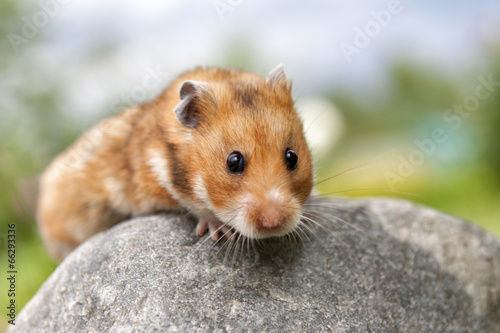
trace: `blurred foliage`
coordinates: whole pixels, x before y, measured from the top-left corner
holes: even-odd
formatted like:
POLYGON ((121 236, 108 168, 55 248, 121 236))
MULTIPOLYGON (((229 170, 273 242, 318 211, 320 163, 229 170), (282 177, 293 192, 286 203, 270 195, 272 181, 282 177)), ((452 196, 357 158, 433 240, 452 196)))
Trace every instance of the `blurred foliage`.
MULTIPOLYGON (((488 106, 484 111, 486 115, 482 124, 482 128, 484 128, 486 136, 489 138, 487 146, 483 153, 483 157, 493 169, 492 176, 496 182, 497 185, 500 186, 500 140, 499 136, 500 130, 500 93, 496 92, 488 106)), ((500 54, 493 54, 491 58, 492 69, 491 70, 493 77, 496 81, 500 81, 500 54)), ((499 219, 500 221, 500 214, 499 219)))
POLYGON ((480 102, 478 108, 455 129, 443 120, 443 114, 457 103, 462 103, 466 97, 473 94, 478 83, 478 75, 487 78, 490 74, 495 82, 500 82, 500 57, 495 53, 488 67, 480 73, 469 74, 463 73, 459 79, 446 77, 439 69, 422 67, 407 61, 394 62, 390 87, 384 95, 364 103, 352 92, 335 92, 330 95, 346 119, 346 133, 340 145, 321 163, 330 166, 319 171, 319 180, 360 165, 360 170, 340 176, 321 184, 319 188, 323 193, 334 193, 353 197, 370 195, 397 196, 417 202, 475 222, 500 236, 500 141, 497 137, 500 132, 500 88, 496 88, 488 99, 480 102), (423 165, 415 167, 415 172, 391 189, 386 177, 387 170, 396 173, 401 157, 407 160, 410 154, 419 149, 414 140, 429 139, 434 128, 443 129, 448 139, 443 143, 437 144, 433 154, 426 155, 423 165))
MULTIPOLYGON (((19 187, 23 180, 39 173, 51 157, 69 143, 76 135, 67 135, 73 128, 66 130, 56 127, 65 116, 58 107, 59 103, 60 85, 52 84, 50 79, 42 89, 19 89, 16 83, 5 78, 21 77, 30 78, 36 70, 30 64, 14 65, 19 58, 12 49, 7 38, 2 38, 0 50, 0 73, 5 74, 14 71, 16 75, 4 75, 0 86, 3 94, 0 100, 0 188, 0 244, 2 248, 1 269, 4 277, 7 270, 6 236, 9 224, 16 224, 16 268, 17 272, 15 301, 17 314, 56 267, 56 263, 48 257, 41 243, 33 216, 27 210, 19 196, 19 187)), ((0 1, 0 35, 5 36, 11 32, 13 23, 20 31, 21 3, 13 1, 0 1)), ((3 277, 0 281, 0 303, 4 308, 9 300, 7 297, 8 281, 3 277)), ((5 329, 7 325, 6 311, 0 313, 0 331, 5 329)), ((38 41, 38 36, 29 42, 35 45, 38 41)))
MULTIPOLYGON (((397 167, 397 159, 390 159, 385 153, 405 156, 415 148, 413 139, 428 137, 433 127, 443 126, 442 113, 471 93, 478 74, 449 78, 438 69, 419 66, 408 60, 395 61, 390 75, 391 83, 384 95, 367 101, 359 97, 360 92, 344 91, 331 92, 329 97, 340 109, 347 123, 346 133, 337 149, 320 161, 319 180, 365 163, 364 167, 321 184, 320 191, 354 196, 375 195, 398 196, 428 205, 475 222, 500 236, 500 139, 500 89, 496 89, 492 97, 482 103, 477 111, 457 131, 447 133, 451 139, 437 149, 437 153, 427 159, 423 167, 399 185, 396 192, 392 192, 383 173, 397 167)), ((74 140, 85 129, 60 108, 64 82, 42 74, 27 61, 15 54, 4 38, 0 53, 0 74, 16 70, 16 76, 25 78, 18 83, 2 82, 1 87, 5 97, 0 100, 1 115, 0 128, 0 234, 6 235, 8 224, 15 223, 17 230, 17 263, 18 275, 16 300, 18 312, 57 266, 47 255, 41 243, 33 217, 26 214, 19 197, 19 185, 25 179, 39 174, 52 158, 74 140)), ((22 17, 20 5, 12 0, 0 2, 0 34, 6 35, 13 23, 19 28, 19 20, 12 19, 22 17)), ((235 42, 235 53, 226 59, 228 64, 240 68, 256 66, 250 58, 251 48, 242 48, 235 42)), ((492 74, 495 81, 500 81, 500 55, 496 53, 490 55, 490 64, 483 75, 492 74)), ((6 304, 7 281, 0 279, 0 304, 6 304)), ((6 271, 5 250, 1 250, 2 273, 6 271)), ((44 38, 42 34, 30 42, 29 47, 34 47, 44 38)), ((0 328, 5 327, 7 320, 2 311, 0 328)), ((89 54, 91 61, 98 61, 98 54, 89 54)), ((1 238, 3 248, 5 238, 1 238)))

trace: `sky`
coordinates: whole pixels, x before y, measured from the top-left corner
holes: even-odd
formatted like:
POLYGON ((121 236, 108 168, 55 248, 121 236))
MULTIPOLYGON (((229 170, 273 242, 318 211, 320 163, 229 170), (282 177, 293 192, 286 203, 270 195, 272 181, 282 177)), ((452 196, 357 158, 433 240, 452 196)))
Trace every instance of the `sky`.
POLYGON ((44 41, 33 47, 22 47, 18 53, 17 65, 34 64, 42 81, 56 72, 65 83, 63 104, 73 112, 94 116, 120 100, 139 102, 153 97, 177 75, 196 66, 225 66, 232 58, 245 57, 248 69, 264 75, 278 64, 283 63, 288 74, 293 79, 295 95, 320 95, 336 89, 361 91, 365 94, 379 94, 385 85, 388 65, 400 59, 407 59, 431 68, 435 67, 452 76, 458 68, 474 70, 482 65, 485 46, 500 41, 500 4, 492 0, 466 1, 413 1, 409 0, 369 1, 266 1, 262 0, 166 1, 150 1, 46 0, 28 5, 27 15, 12 21, 12 32, 22 34, 23 19, 34 22, 36 14, 49 8, 50 19, 39 29, 44 41), (151 71, 163 73, 158 85, 141 95, 138 88, 151 71))

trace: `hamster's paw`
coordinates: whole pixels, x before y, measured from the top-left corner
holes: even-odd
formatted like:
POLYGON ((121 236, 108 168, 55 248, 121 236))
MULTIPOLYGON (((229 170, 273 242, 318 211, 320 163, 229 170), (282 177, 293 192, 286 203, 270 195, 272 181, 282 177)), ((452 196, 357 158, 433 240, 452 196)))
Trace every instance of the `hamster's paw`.
POLYGON ((216 243, 220 238, 220 236, 229 240, 233 235, 233 231, 227 226, 220 222, 216 220, 211 220, 200 218, 197 224, 196 229, 196 234, 201 237, 208 229, 210 236, 216 243))

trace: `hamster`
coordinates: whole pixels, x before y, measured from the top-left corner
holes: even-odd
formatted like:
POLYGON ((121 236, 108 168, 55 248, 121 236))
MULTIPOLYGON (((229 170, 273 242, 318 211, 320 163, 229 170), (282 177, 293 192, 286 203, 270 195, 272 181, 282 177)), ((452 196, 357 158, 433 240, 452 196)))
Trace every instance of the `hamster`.
POLYGON ((201 236, 208 230, 215 242, 222 237, 232 238, 234 233, 253 239, 284 235, 295 230, 299 224, 301 211, 312 190, 313 185, 312 158, 304 137, 302 123, 295 109, 291 93, 291 84, 280 64, 265 78, 255 74, 242 71, 217 68, 197 68, 178 77, 153 101, 125 110, 116 116, 103 121, 88 131, 50 164, 41 177, 37 216, 40 234, 50 255, 59 262, 77 246, 93 235, 131 217, 151 214, 160 211, 188 211, 198 218, 196 233, 201 236))

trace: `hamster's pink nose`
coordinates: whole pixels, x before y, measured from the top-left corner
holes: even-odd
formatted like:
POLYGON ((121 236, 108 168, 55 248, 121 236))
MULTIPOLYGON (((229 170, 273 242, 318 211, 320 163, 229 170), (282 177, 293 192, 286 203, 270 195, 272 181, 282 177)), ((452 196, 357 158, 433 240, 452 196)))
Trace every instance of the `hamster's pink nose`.
POLYGON ((283 217, 281 213, 281 209, 275 204, 267 206, 261 209, 259 214, 256 220, 256 225, 258 229, 262 229, 271 230, 279 228, 283 223, 283 217))

